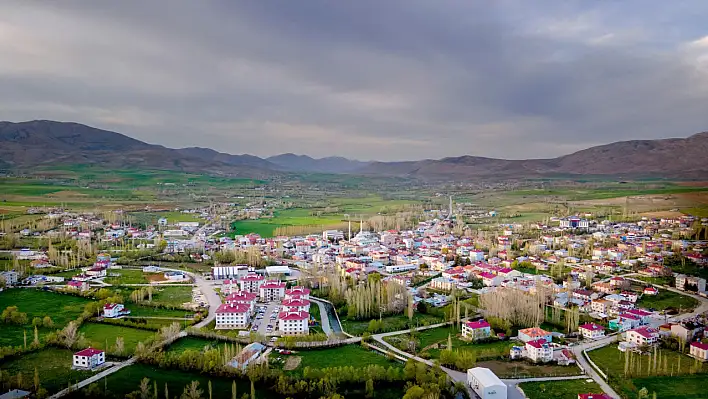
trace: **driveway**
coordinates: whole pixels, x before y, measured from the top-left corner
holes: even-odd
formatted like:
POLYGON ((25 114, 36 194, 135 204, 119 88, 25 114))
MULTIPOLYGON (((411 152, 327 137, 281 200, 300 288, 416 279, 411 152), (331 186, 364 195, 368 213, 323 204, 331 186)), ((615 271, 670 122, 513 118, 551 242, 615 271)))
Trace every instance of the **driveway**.
MULTIPOLYGON (((276 308, 279 307, 279 303, 268 303, 263 319, 256 321, 259 323, 257 333, 265 336, 280 335, 276 332, 277 326, 277 319, 271 320, 270 318, 276 308), (267 327, 269 324, 273 326, 273 332, 267 332, 267 327)), ((262 306, 264 304, 258 304, 262 306)))

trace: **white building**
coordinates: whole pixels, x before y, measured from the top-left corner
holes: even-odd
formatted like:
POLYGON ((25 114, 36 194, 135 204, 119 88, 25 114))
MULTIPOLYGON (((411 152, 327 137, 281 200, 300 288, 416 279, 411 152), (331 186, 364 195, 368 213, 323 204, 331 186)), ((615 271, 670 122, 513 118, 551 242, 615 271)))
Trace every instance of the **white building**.
POLYGON ((287 298, 282 301, 282 310, 285 312, 292 312, 290 311, 298 312, 300 311, 309 312, 310 306, 310 301, 306 299, 295 299, 287 298))
POLYGON ((267 302, 274 301, 278 301, 282 299, 285 295, 285 288, 286 284, 283 282, 273 280, 269 280, 261 284, 259 289, 260 297, 261 301, 267 302))
POLYGON ((552 342, 552 334, 542 329, 537 327, 532 327, 534 328, 530 328, 519 330, 518 335, 518 339, 525 343, 531 341, 543 339, 547 342, 552 342))
POLYGON ((4 279, 7 286, 17 285, 18 281, 19 276, 17 272, 13 271, 3 271, 5 272, 0 272, 0 277, 4 279))
POLYGON ((292 272, 288 265, 282 265, 280 266, 267 266, 266 269, 266 274, 269 276, 273 276, 284 275, 289 276, 292 272))
POLYGON ((659 332, 655 329, 645 326, 640 327, 626 332, 626 342, 628 342, 639 346, 644 345, 651 345, 656 343, 659 339, 659 332))
POLYGON ((579 330, 584 338, 589 339, 595 339, 600 338, 605 336, 605 331, 604 327, 593 323, 587 323, 579 326, 579 330))
POLYGON ((278 328, 282 335, 305 335, 309 334, 309 329, 308 325, 309 317, 309 313, 302 311, 293 311, 289 312, 281 312, 278 317, 278 328))
POLYGON ((456 285, 456 281, 449 278, 442 277, 438 277, 433 279, 430 283, 430 288, 443 291, 451 291, 456 285))
POLYGON ((285 297, 288 298, 292 298, 309 299, 310 291, 311 290, 302 286, 295 286, 285 291, 285 297))
POLYGON ((249 305, 236 303, 232 303, 230 304, 223 304, 216 310, 216 329, 235 329, 246 328, 250 320, 250 315, 251 309, 249 305))
POLYGON ((103 308, 103 314, 105 318, 114 318, 129 314, 130 312, 129 310, 125 309, 123 304, 106 303, 103 308))
POLYGON ((468 384, 481 399, 507 399, 507 387, 489 368, 476 367, 467 370, 467 379, 468 384))
POLYGON ((248 266, 244 265, 237 265, 235 266, 216 266, 212 267, 212 272, 214 279, 220 280, 223 279, 227 279, 240 278, 246 276, 248 273, 248 266))
POLYGON ((699 360, 704 362, 708 361, 708 343, 696 342, 691 342, 690 347, 690 355, 695 358, 699 360))
POLYGON ((323 240, 340 240, 344 239, 344 234, 342 231, 336 230, 327 230, 323 231, 322 236, 323 240))
POLYGON ((553 358, 553 350, 551 346, 548 342, 543 339, 526 342, 525 348, 529 359, 535 362, 543 362, 543 363, 551 361, 553 358))
POLYGON ((240 290, 257 294, 259 293, 260 286, 265 282, 265 277, 254 273, 249 273, 249 274, 239 279, 240 290))
POLYGON ((241 304, 249 306, 251 312, 255 311, 255 306, 258 295, 249 292, 243 291, 238 291, 229 294, 226 298, 225 301, 226 304, 241 304))
POLYGON ((399 265, 393 265, 385 266, 385 271, 388 273, 397 273, 415 270, 418 270, 419 266, 415 264, 403 264, 399 265))
POLYGON ((105 353, 104 351, 92 348, 88 348, 83 350, 75 353, 73 356, 73 362, 72 364, 73 368, 82 369, 93 369, 105 363, 105 353))
POLYGON ((706 280, 702 278, 693 276, 687 276, 683 274, 678 274, 675 281, 677 289, 686 290, 686 286, 688 285, 697 287, 698 292, 706 292, 706 280))
POLYGON ((491 328, 489 323, 484 320, 479 320, 477 321, 464 323, 462 327, 462 336, 469 339, 476 340, 483 339, 487 338, 491 336, 491 328))

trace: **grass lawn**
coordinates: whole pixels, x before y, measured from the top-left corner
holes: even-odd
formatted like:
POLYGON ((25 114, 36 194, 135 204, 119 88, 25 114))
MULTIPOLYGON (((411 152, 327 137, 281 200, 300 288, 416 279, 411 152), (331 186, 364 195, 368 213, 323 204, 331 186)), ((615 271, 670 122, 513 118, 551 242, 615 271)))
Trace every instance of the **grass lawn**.
POLYGON ((154 292, 152 298, 152 303, 174 306, 180 306, 187 302, 191 302, 192 298, 192 291, 193 287, 189 286, 165 286, 163 287, 158 287, 154 292))
POLYGON ((70 321, 75 319, 82 313, 84 308, 91 300, 47 291, 21 288, 23 289, 9 289, 0 293, 0 311, 9 306, 17 306, 20 312, 28 313, 28 324, 22 326, 12 325, 1 325, 0 346, 15 346, 24 344, 23 331, 27 331, 29 343, 33 338, 33 328, 30 321, 35 317, 50 316, 55 324, 55 328, 40 328, 39 331, 41 336, 64 326, 70 321))
MULTIPOLYGON (((548 398, 561 399, 577 399, 579 393, 602 393, 602 390, 598 384, 593 381, 588 382, 584 379, 576 380, 554 381, 530 382, 519 384, 528 399, 544 399, 548 398)), ((663 396, 658 396, 663 399, 663 396)))
POLYGON ((580 370, 576 365, 564 366, 559 366, 553 363, 545 364, 535 364, 525 361, 514 361, 490 360, 478 362, 475 366, 488 368, 492 370, 495 374, 501 378, 527 378, 551 376, 569 376, 582 375, 580 370))
POLYGON ((149 283, 145 275, 142 270, 128 269, 109 269, 109 275, 114 274, 120 275, 116 277, 106 277, 104 280, 106 283, 115 285, 128 284, 144 284, 149 283))
MULTIPOLYGON (((342 327, 347 333, 358 336, 362 335, 368 328, 370 320, 351 320, 344 318, 340 315, 342 327)), ((408 317, 404 315, 397 315, 395 316, 391 316, 383 317, 384 327, 382 332, 388 332, 402 330, 409 328, 408 323, 408 317)), ((415 312, 413 319, 413 323, 417 326, 422 326, 435 324, 443 322, 443 320, 437 316, 426 314, 422 314, 415 312)))
POLYGON ((399 363, 391 360, 377 352, 370 351, 358 345, 347 345, 339 347, 317 350, 304 350, 298 351, 297 356, 300 356, 302 360, 299 367, 295 370, 301 370, 306 367, 315 368, 341 367, 343 366, 364 367, 373 364, 380 365, 385 367, 392 366, 403 366, 399 363))
POLYGON ((220 341, 216 340, 209 340, 201 338, 195 337, 184 337, 186 338, 181 338, 171 345, 168 348, 166 352, 182 352, 188 349, 196 350, 201 351, 206 347, 223 347, 224 343, 220 341))
POLYGON ((644 295, 638 300, 637 305, 646 308, 653 308, 659 310, 663 310, 667 308, 672 307, 676 309, 680 308, 682 312, 695 309, 699 305, 699 301, 691 297, 679 294, 672 291, 660 290, 658 295, 654 296, 648 295, 644 295))
POLYGON ((85 323, 80 327, 80 332, 84 333, 86 338, 89 342, 90 346, 101 349, 106 349, 106 342, 109 349, 114 347, 118 336, 124 338, 125 353, 129 355, 133 353, 138 342, 143 342, 154 336, 155 332, 120 326, 115 326, 107 324, 93 323, 85 323))
POLYGON ((66 349, 49 348, 40 351, 31 353, 10 359, 0 364, 0 369, 2 369, 4 375, 11 374, 13 376, 22 371, 25 388, 29 388, 33 383, 34 373, 35 367, 39 375, 40 385, 46 389, 51 393, 57 392, 67 387, 69 383, 74 383, 82 380, 92 375, 91 372, 71 370, 73 352, 66 349))
MULTIPOLYGON (((608 375, 624 376, 625 353, 619 351, 615 345, 611 345, 595 350, 589 351, 588 354, 601 370, 608 375)), ((667 374, 678 375, 682 375, 689 374, 694 364, 694 359, 686 355, 671 350, 660 349, 662 359, 667 358, 667 374)), ((649 356, 638 356, 644 366, 640 368, 644 374, 648 369, 649 356)), ((703 364, 701 368, 702 372, 708 372, 708 364, 703 364)))
POLYGON ((706 383, 708 380, 707 374, 697 374, 695 375, 689 375, 669 377, 652 377, 633 379, 632 383, 635 389, 630 391, 624 391, 620 392, 630 398, 636 397, 638 390, 645 388, 649 391, 650 397, 655 391, 658 399, 690 399, 706 397, 707 393, 706 383))
MULTIPOLYGON (((104 393, 104 381, 96 383, 103 397, 123 398, 128 394, 139 389, 140 381, 144 378, 150 378, 151 394, 153 390, 153 383, 157 381, 158 397, 165 397, 165 387, 166 383, 170 397, 179 397, 187 384, 197 380, 200 384, 199 388, 203 390, 203 397, 208 397, 207 389, 208 381, 212 382, 213 398, 231 398, 233 380, 224 378, 206 376, 179 370, 164 369, 142 364, 135 364, 108 376, 105 383, 109 393, 104 393)), ((241 397, 245 393, 250 393, 250 382, 246 379, 236 380, 237 388, 237 397, 241 397)), ((256 392, 259 399, 274 399, 280 397, 273 392, 257 388, 256 392)), ((77 395, 73 397, 83 397, 83 395, 77 395)))
POLYGON ((185 310, 177 309, 171 309, 155 308, 147 306, 142 306, 135 304, 129 303, 124 306, 131 311, 130 316, 133 317, 153 317, 186 318, 191 318, 194 316, 194 312, 185 310))

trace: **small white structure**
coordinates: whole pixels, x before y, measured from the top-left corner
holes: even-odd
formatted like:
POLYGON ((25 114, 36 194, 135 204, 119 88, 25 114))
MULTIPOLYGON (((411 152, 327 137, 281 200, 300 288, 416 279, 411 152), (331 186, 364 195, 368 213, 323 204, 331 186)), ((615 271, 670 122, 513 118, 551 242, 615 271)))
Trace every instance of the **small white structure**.
POLYGON ((212 267, 212 272, 214 279, 220 280, 223 279, 231 279, 243 277, 248 274, 248 265, 240 265, 232 266, 216 266, 212 267))
POLYGON ((289 276, 292 272, 289 266, 267 266, 266 269, 266 274, 270 276, 285 275, 289 276))
POLYGON ((19 276, 17 272, 13 271, 3 271, 5 272, 0 272, 0 278, 4 279, 7 286, 17 285, 18 281, 19 276))
POLYGON ((415 264, 404 264, 400 265, 395 265, 385 266, 385 271, 388 273, 397 273, 415 270, 419 270, 419 266, 415 264))
POLYGON ((507 399, 507 387, 489 368, 476 367, 467 370, 467 376, 468 384, 481 399, 507 399))
POLYGON ((73 368, 82 369, 87 369, 91 370, 105 363, 105 353, 104 351, 92 348, 88 348, 83 350, 75 353, 73 356, 73 362, 72 364, 73 368))
POLYGON ((283 282, 272 280, 264 282, 260 285, 259 289, 260 297, 261 301, 267 302, 274 301, 278 301, 282 299, 285 295, 285 288, 286 284, 283 282))
POLYGON ((115 318, 120 317, 124 315, 130 314, 129 310, 125 309, 123 304, 108 303, 104 305, 103 314, 105 318, 115 318))
POLYGON ((280 331, 282 335, 305 335, 309 334, 309 328, 308 324, 309 318, 309 313, 302 311, 291 311, 287 312, 281 312, 278 317, 279 332, 280 331))
POLYGON ((249 305, 237 303, 232 303, 228 304, 223 304, 216 310, 216 322, 215 329, 239 329, 246 328, 250 320, 250 314, 251 308, 249 305))
POLYGON ((172 281, 188 281, 189 279, 188 275, 186 273, 175 271, 168 271, 164 273, 164 276, 167 280, 172 281))

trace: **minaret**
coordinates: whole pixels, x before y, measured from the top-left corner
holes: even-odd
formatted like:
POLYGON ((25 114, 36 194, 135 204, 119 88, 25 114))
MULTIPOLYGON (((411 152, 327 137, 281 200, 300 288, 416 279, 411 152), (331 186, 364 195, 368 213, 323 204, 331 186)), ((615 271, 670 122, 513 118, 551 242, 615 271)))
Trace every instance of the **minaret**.
POLYGON ((351 220, 348 220, 348 240, 351 240, 351 220))
POLYGON ((452 196, 450 196, 449 199, 449 211, 448 218, 451 219, 452 219, 453 213, 453 209, 452 196))
POLYGON ((360 228, 359 233, 361 234, 363 231, 363 216, 360 220, 360 228))

